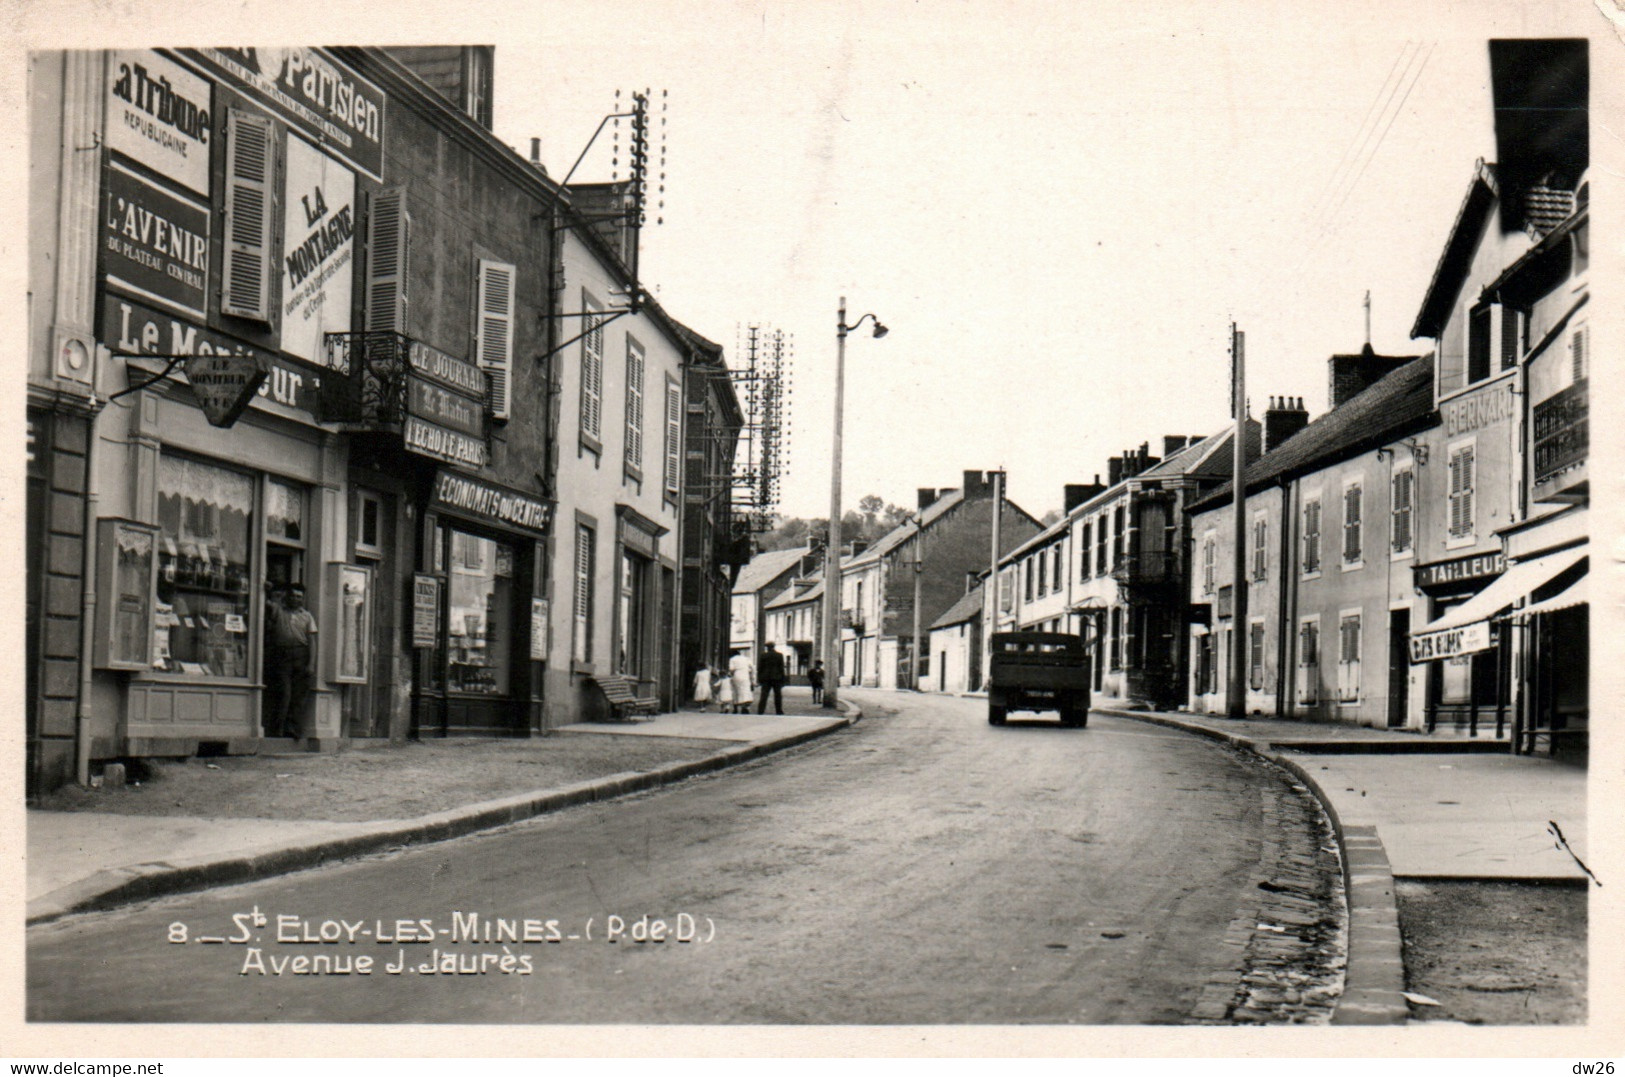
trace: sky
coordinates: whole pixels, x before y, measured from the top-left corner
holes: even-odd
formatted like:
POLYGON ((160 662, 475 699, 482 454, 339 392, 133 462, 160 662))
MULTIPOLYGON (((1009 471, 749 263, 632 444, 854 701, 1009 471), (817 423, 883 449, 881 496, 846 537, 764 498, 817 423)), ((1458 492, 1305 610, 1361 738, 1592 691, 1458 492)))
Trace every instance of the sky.
MULTIPOLYGON (((722 345, 737 366, 744 327, 763 324, 790 336, 794 356, 790 446, 781 511, 823 517, 829 508, 837 303, 847 297, 849 323, 872 311, 891 329, 882 341, 861 330, 847 341, 843 508, 870 494, 912 508, 916 488, 958 486, 963 470, 1006 469, 1011 497, 1036 516, 1062 505, 1062 486, 1106 474, 1106 458, 1170 434, 1210 435, 1228 424, 1229 324, 1243 329, 1254 415, 1275 395, 1301 396, 1314 415, 1325 410, 1327 357, 1365 344, 1364 295, 1370 290, 1372 345, 1387 355, 1425 352, 1408 334, 1478 158, 1494 159, 1486 41, 1495 36, 1590 35, 1595 81, 1623 46, 1593 0, 1493 0, 1315 5, 1259 0, 1126 4, 1096 0, 797 0, 640 0, 614 5, 576 0, 390 4, 369 0, 255 0, 204 9, 144 0, 11 0, 9 48, 197 41, 496 44, 495 134, 524 155, 535 136, 551 174, 562 179, 621 95, 648 88, 664 106, 665 189, 643 234, 642 279, 674 317, 722 345)), ((574 178, 606 181, 618 170, 606 131, 574 178)), ((20 110, 20 83, 9 80, 3 100, 20 110)))
MULTIPOLYGON (((550 174, 563 177, 623 90, 651 89, 665 126, 665 207, 652 207, 643 250, 643 281, 675 317, 724 346, 737 365, 741 327, 763 323, 794 338, 791 446, 781 510, 794 516, 828 514, 838 300, 847 297, 849 323, 871 311, 891 329, 886 339, 850 335, 846 358, 843 508, 869 493, 912 508, 916 488, 958 485, 962 470, 1007 469, 1011 497, 1036 515, 1060 506, 1063 485, 1106 473, 1106 458, 1168 434, 1213 434, 1229 421, 1227 344, 1232 320, 1243 330, 1254 415, 1275 395, 1301 396, 1314 416, 1325 410, 1327 357, 1365 344, 1364 293, 1371 291, 1371 343, 1382 354, 1422 354, 1409 332, 1478 158, 1495 159, 1486 41, 1493 36, 1599 35, 1605 24, 1586 3, 1434 5, 1424 18, 1407 5, 1016 3, 836 3, 647 4, 581 48, 603 17, 590 7, 548 3, 497 43, 495 133, 524 152, 537 136, 550 174)), ((616 171, 606 131, 574 177, 602 181, 616 171)))

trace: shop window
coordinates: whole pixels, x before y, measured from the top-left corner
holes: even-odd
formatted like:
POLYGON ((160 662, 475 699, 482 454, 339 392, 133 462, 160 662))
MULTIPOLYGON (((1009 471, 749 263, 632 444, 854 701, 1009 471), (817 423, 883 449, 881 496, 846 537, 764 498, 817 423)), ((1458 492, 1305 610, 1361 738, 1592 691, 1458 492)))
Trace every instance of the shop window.
POLYGON ((251 573, 255 484, 249 475, 181 458, 167 456, 160 458, 158 481, 159 556, 152 662, 155 669, 191 677, 249 678, 251 573))
POLYGON ((356 490, 355 552, 357 556, 376 559, 383 557, 383 503, 381 495, 372 491, 356 490))
POLYGON ((447 690, 482 695, 508 695, 512 647, 514 554, 513 546, 452 529, 448 587, 447 652, 447 690))

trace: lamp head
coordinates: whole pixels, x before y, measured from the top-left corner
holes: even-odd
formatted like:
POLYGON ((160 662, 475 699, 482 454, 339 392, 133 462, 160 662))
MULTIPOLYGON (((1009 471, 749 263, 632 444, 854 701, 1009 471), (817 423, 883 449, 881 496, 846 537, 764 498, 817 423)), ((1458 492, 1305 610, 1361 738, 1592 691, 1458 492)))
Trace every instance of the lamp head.
POLYGON ((885 337, 889 331, 888 328, 881 323, 876 319, 874 323, 873 336, 877 339, 885 337))

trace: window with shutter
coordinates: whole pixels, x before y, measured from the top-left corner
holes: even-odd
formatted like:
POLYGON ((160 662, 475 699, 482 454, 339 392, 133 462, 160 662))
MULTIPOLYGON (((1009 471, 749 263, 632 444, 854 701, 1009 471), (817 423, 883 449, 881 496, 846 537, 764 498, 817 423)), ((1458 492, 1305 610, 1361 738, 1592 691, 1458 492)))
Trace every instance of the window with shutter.
POLYGON ((590 662, 592 655, 591 639, 592 581, 594 558, 594 528, 578 524, 576 538, 573 607, 573 631, 572 658, 579 662, 590 662))
POLYGON ((482 259, 478 262, 476 345, 477 365, 486 373, 488 382, 488 402, 494 419, 505 420, 510 416, 510 382, 513 347, 515 265, 482 259))
POLYGON ((407 276, 410 224, 403 187, 381 189, 373 199, 369 227, 366 329, 370 331, 407 333, 407 276))
POLYGON ((585 334, 582 339, 581 366, 581 395, 580 426, 582 434, 596 442, 601 438, 601 423, 603 332, 600 319, 595 314, 602 311, 602 306, 583 292, 583 311, 587 312, 585 334))
POLYGON ((1340 622, 1339 683, 1340 702, 1356 702, 1359 696, 1360 683, 1361 619, 1360 614, 1342 615, 1340 622))
POLYGON ((1320 569, 1320 503, 1317 499, 1307 501, 1303 507, 1304 524, 1303 539, 1303 573, 1308 574, 1318 573, 1320 569))
POLYGON ((1413 533, 1414 471, 1407 467, 1394 473, 1392 477, 1392 512, 1391 543, 1394 554, 1404 553, 1412 549, 1413 533))
POLYGON ((626 337, 626 389, 624 447, 627 467, 641 473, 643 455, 645 358, 643 350, 631 337, 626 337))
POLYGON ((1262 622, 1251 622, 1249 626, 1249 687, 1256 691, 1262 691, 1265 685, 1264 678, 1265 629, 1262 622))
POLYGON ((1268 562, 1267 556, 1268 530, 1266 517, 1255 518, 1253 530, 1253 579, 1261 581, 1266 579, 1268 562))
POLYGON ((1470 444, 1458 447, 1451 452, 1449 462, 1449 537, 1458 539, 1471 537, 1474 532, 1473 505, 1474 463, 1474 446, 1470 444))
POLYGON ((1500 369, 1504 371, 1515 367, 1522 351, 1522 329, 1524 322, 1523 313, 1511 307, 1501 307, 1500 359, 1500 369))
POLYGON ((1088 579, 1091 575, 1092 523, 1085 522, 1081 533, 1080 546, 1082 553, 1080 561, 1080 579, 1088 579))
POLYGON ((1299 701, 1303 703, 1313 703, 1317 701, 1318 694, 1319 638, 1319 619, 1310 619, 1299 623, 1299 662, 1298 695, 1299 701))
POLYGON ((1344 489, 1344 507, 1343 560, 1345 564, 1354 564, 1362 561, 1362 536, 1361 532, 1362 488, 1358 485, 1349 485, 1344 489))
POLYGON ((1491 310, 1487 305, 1473 310, 1469 313, 1468 335, 1467 380, 1471 385, 1490 376, 1491 310))
POLYGON ((678 381, 667 376, 665 390, 665 444, 664 489, 669 497, 675 500, 679 493, 679 482, 681 457, 682 405, 681 389, 678 381))
POLYGON ((1213 536, 1209 535, 1204 537, 1203 550, 1203 575, 1204 593, 1213 593, 1215 586, 1215 540, 1213 536))
POLYGON ((226 134, 223 292, 220 306, 224 314, 270 322, 270 303, 272 224, 271 189, 275 165, 274 126, 269 118, 234 109, 228 109, 226 134))

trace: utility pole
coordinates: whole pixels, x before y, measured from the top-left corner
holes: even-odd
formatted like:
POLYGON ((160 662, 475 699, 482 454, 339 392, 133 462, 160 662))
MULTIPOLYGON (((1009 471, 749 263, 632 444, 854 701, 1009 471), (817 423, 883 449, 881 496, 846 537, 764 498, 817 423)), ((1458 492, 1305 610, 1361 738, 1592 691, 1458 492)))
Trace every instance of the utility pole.
POLYGON ((1244 334, 1231 324, 1231 340, 1233 412, 1236 422, 1233 437, 1233 490, 1234 544, 1232 598, 1231 669, 1227 698, 1227 717, 1234 719, 1246 717, 1246 701, 1248 644, 1246 558, 1247 527, 1245 518, 1246 412, 1244 349, 1244 334))
POLYGON ((923 569, 923 550, 924 540, 923 527, 916 518, 916 529, 913 568, 913 652, 911 662, 912 690, 919 692, 921 643, 921 576, 923 569))
POLYGON ((993 489, 990 535, 990 568, 986 586, 987 590, 989 616, 983 630, 981 678, 983 687, 987 684, 991 658, 991 637, 997 626, 1000 609, 1000 593, 999 564, 1001 521, 1005 474, 1003 470, 989 471, 993 489))

